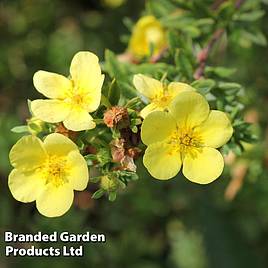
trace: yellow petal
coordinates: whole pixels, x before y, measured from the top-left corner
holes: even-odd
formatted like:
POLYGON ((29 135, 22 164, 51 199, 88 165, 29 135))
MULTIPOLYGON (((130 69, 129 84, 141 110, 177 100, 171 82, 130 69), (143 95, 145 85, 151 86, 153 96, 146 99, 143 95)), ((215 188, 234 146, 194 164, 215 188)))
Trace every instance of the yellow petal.
POLYGON ((53 155, 65 156, 72 151, 74 151, 78 152, 78 148, 76 144, 64 135, 57 133, 52 133, 47 136, 44 141, 44 147, 48 154, 53 155))
POLYGON ((208 103, 205 98, 201 95, 195 92, 186 91, 181 93, 175 97, 175 98, 171 103, 169 107, 170 111, 176 119, 178 125, 190 127, 194 127, 199 125, 206 120, 209 114, 209 107, 208 103))
POLYGON ((155 97, 163 92, 163 87, 161 82, 157 80, 147 76, 140 74, 136 74, 138 75, 134 75, 133 82, 134 85, 137 90, 144 96, 150 99, 154 99, 155 97))
POLYGON ((220 111, 212 110, 209 115, 206 121, 196 128, 196 131, 200 134, 202 141, 205 145, 206 146, 216 148, 220 147, 227 143, 228 141, 231 137, 233 133, 233 129, 231 123, 229 119, 225 113, 220 111))
POLYGON ((80 191, 84 190, 87 186, 89 180, 88 167, 86 162, 82 155, 78 152, 74 151, 68 154, 67 159, 67 164, 70 168, 68 177, 69 181, 72 186, 74 190, 80 191))
POLYGON ((137 57, 141 57, 148 56, 151 54, 156 55, 167 46, 166 34, 161 24, 155 17, 151 16, 144 16, 139 20, 133 28, 133 31, 129 42, 128 51, 132 54, 137 57), (153 44, 153 51, 151 51, 151 47, 153 44))
POLYGON ((164 109, 159 107, 153 103, 151 103, 149 104, 140 111, 140 115, 143 119, 144 118, 149 114, 154 111, 161 111, 164 109))
POLYGON ((167 180, 177 175, 180 170, 181 166, 181 157, 179 152, 175 152, 172 146, 164 143, 163 142, 159 142, 149 145, 149 146, 146 150, 144 155, 143 160, 144 165, 152 176, 157 179, 163 180, 167 180))
POLYGON ((41 140, 35 136, 24 136, 18 141, 17 142, 12 148, 9 155, 10 161, 13 167, 23 170, 23 171, 28 170, 32 170, 39 166, 43 163, 47 156, 45 151, 41 140))
POLYGON ((46 122, 53 123, 57 123, 63 121, 68 115, 70 113, 71 107, 70 105, 62 101, 58 100, 35 100, 31 102, 31 108, 33 112, 34 115, 38 118, 46 122))
POLYGON ((70 80, 63 76, 58 74, 45 71, 39 71, 34 74, 33 81, 35 88, 46 97, 54 99, 55 98, 61 99, 65 97, 70 89, 72 88, 72 84, 70 80))
POLYGON ((160 142, 169 137, 176 129, 176 123, 173 117, 168 113, 167 112, 155 111, 147 116, 143 122, 141 130, 141 137, 144 144, 149 145, 153 143, 160 142))
POLYGON ((224 163, 223 158, 220 152, 216 149, 207 147, 203 147, 201 152, 197 154, 195 158, 187 154, 183 161, 183 173, 186 178, 193 182, 201 184, 206 184, 210 183, 215 180, 220 176, 222 172, 224 167, 224 163))
POLYGON ((35 201, 36 199, 40 194, 43 189, 44 185, 44 181, 41 176, 38 175, 38 173, 32 171, 26 172, 21 172, 20 170, 14 169, 13 169, 9 176, 8 181, 9 188, 14 198, 19 201, 25 203, 35 201))
POLYGON ((36 200, 36 205, 39 212, 43 215, 47 217, 56 217, 61 216, 69 210, 73 202, 74 194, 73 189, 71 188, 70 184, 66 183, 66 184, 56 187, 51 184, 47 184, 46 186, 36 200))
POLYGON ((100 80, 99 83, 98 87, 93 90, 90 91, 87 96, 88 96, 88 101, 86 106, 86 110, 89 112, 93 112, 96 111, 100 104, 101 96, 101 90, 104 80, 104 75, 102 75, 100 80))
POLYGON ((168 86, 168 91, 169 95, 171 95, 173 97, 177 96, 180 93, 187 91, 195 91, 195 89, 189 85, 185 83, 177 82, 171 82, 168 86))
POLYGON ((91 129, 95 128, 96 125, 91 116, 86 110, 80 109, 73 109, 66 119, 63 122, 64 125, 67 129, 75 131, 80 131, 84 130, 91 129))
POLYGON ((86 51, 81 51, 77 53, 76 53, 72 60, 70 68, 70 73, 76 87, 85 92, 94 92, 94 94, 100 94, 101 89, 104 77, 101 73, 101 69, 99 64, 99 60, 97 56, 93 53, 86 51))

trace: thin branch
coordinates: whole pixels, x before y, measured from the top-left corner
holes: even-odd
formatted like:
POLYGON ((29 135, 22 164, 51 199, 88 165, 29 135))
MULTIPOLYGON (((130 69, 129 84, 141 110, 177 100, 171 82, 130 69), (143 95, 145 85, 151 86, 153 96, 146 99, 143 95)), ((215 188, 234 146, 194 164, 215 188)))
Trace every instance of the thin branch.
MULTIPOLYGON (((204 48, 198 53, 197 58, 199 65, 194 74, 194 78, 197 80, 203 77, 204 75, 205 69, 209 56, 209 55, 213 49, 214 45, 220 40, 223 35, 225 31, 224 27, 219 29, 217 29, 213 34, 206 47, 204 48)), ((212 8, 215 10, 215 8, 219 8, 221 4, 222 4, 226 1, 224 0, 216 0, 212 8)), ((235 8, 238 9, 239 9, 246 0, 237 0, 235 4, 235 8)))
POLYGON ((216 30, 213 35, 206 47, 199 52, 197 56, 197 57, 199 64, 199 65, 194 74, 194 78, 197 80, 204 76, 205 69, 209 55, 211 52, 214 46, 217 42, 222 36, 226 30, 221 28, 221 29, 216 30))

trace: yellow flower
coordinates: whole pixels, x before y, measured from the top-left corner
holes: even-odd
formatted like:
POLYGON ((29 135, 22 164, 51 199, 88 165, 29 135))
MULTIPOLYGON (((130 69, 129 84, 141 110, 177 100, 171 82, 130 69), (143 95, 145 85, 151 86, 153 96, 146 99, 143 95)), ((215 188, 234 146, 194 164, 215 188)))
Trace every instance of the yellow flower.
POLYGON ((157 80, 141 74, 136 74, 138 75, 134 75, 133 82, 136 89, 144 96, 149 100, 150 104, 145 107, 140 113, 141 117, 145 118, 148 114, 154 111, 164 111, 175 97, 180 93, 186 91, 192 91, 196 90, 189 85, 184 83, 178 82, 173 82, 166 86, 164 84, 157 80))
POLYGON ((151 52, 151 48, 153 47, 153 56, 159 54, 167 45, 166 34, 161 24, 155 17, 151 16, 145 16, 138 20, 138 21, 134 27, 129 43, 128 49, 130 53, 139 58, 141 58, 145 56, 149 56, 151 52))
POLYGON ((122 5, 125 1, 126 0, 102 0, 102 1, 104 5, 112 8, 116 8, 122 5))
POLYGON ((68 138, 58 133, 54 133, 47 136, 43 142, 35 136, 26 136, 20 139, 13 147, 10 152, 10 159, 11 163, 14 168, 9 176, 8 184, 13 197, 17 200, 24 203, 36 201, 36 205, 39 212, 45 216, 50 217, 55 217, 60 216, 68 211, 72 204, 74 196, 74 190, 81 191, 87 187, 89 177, 87 163, 79 152, 77 146, 68 138))
POLYGON ((84 51, 86 52, 79 52, 73 57, 70 68, 71 79, 69 79, 59 74, 43 71, 39 71, 34 74, 33 81, 36 90, 52 100, 38 100, 32 101, 31 106, 34 115, 38 118, 46 122, 53 123, 57 123, 63 121, 64 126, 68 129, 75 131, 78 131, 95 128, 96 124, 94 123, 93 119, 89 113, 94 111, 99 107, 101 96, 101 88, 103 83, 104 77, 101 73, 98 57, 93 53, 84 51))
POLYGON ((220 152, 216 149, 227 143, 232 135, 233 131, 230 121, 225 113, 220 111, 214 110, 210 111, 208 103, 201 95, 195 92, 183 92, 173 100, 169 107, 169 112, 156 111, 147 116, 143 123, 141 131, 142 140, 148 147, 145 152, 143 160, 145 166, 153 177, 162 180, 167 180, 177 175, 183 163, 182 171, 185 177, 191 181, 201 184, 206 184, 212 182, 220 176, 223 170, 224 164, 223 158, 220 152))

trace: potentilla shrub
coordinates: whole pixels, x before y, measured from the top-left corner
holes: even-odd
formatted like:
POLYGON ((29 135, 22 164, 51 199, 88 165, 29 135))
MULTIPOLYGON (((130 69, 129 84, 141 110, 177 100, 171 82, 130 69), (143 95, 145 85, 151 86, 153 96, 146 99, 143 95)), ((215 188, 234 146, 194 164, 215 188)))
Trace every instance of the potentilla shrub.
POLYGON ((135 161, 141 157, 145 167, 154 179, 167 180, 174 178, 180 171, 189 181, 205 185, 219 179, 224 169, 224 155, 231 151, 238 155, 243 151, 242 142, 251 143, 256 139, 243 119, 243 89, 241 85, 231 80, 236 70, 220 66, 213 66, 214 58, 219 59, 229 40, 230 45, 241 45, 234 42, 234 36, 240 40, 244 38, 249 42, 265 45, 266 41, 262 33, 254 34, 257 29, 256 21, 263 15, 259 1, 222 1, 199 1, 161 0, 163 1, 148 1, 144 15, 131 27, 131 34, 125 53, 117 55, 107 49, 104 62, 99 62, 98 56, 89 51, 81 51, 75 54, 71 62, 68 76, 42 70, 37 71, 33 77, 33 85, 40 94, 40 99, 28 101, 29 109, 32 115, 24 126, 13 127, 12 131, 26 134, 11 148, 10 159, 13 169, 8 178, 9 188, 15 199, 25 203, 35 201, 39 212, 48 217, 57 217, 67 212, 73 203, 74 191, 84 191, 90 183, 95 184, 93 198, 99 198, 106 195, 110 201, 114 201, 118 192, 127 187, 129 182, 137 180, 139 176, 135 161), (250 23, 250 30, 245 30, 250 23))

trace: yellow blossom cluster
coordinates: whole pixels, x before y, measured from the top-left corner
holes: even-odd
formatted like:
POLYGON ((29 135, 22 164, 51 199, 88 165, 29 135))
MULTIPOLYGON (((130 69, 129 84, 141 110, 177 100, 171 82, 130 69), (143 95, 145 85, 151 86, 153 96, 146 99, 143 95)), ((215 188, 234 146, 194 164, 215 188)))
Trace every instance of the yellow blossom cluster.
MULTIPOLYGON (((76 53, 71 62, 69 77, 41 70, 34 74, 33 83, 38 92, 48 98, 31 101, 31 108, 34 118, 28 122, 29 126, 38 125, 38 131, 29 128, 32 135, 22 137, 12 148, 10 152, 10 161, 14 169, 10 173, 8 182, 10 190, 15 199, 22 202, 29 202, 36 201, 36 207, 41 214, 48 217, 55 217, 63 215, 72 206, 74 195, 74 190, 81 191, 87 187, 89 176, 88 167, 76 144, 70 138, 58 133, 52 133, 41 139, 36 137, 45 122, 53 124, 62 122, 61 126, 71 131, 83 131, 95 128, 96 124, 90 113, 96 111, 100 105, 104 76, 101 71, 98 57, 91 52, 84 51, 76 53)), ((139 113, 143 120, 141 131, 141 139, 147 147, 143 159, 143 163, 153 177, 162 180, 167 180, 177 175, 181 168, 184 176, 193 182, 204 184, 210 183, 221 175, 224 165, 223 157, 217 149, 228 142, 234 130, 227 115, 220 111, 210 110, 208 102, 188 84, 180 82, 172 82, 167 85, 160 81, 142 74, 136 74, 133 78, 133 84, 139 94, 146 98, 148 103, 139 113)), ((166 47, 165 32, 160 23, 152 16, 145 16, 134 27, 128 50, 138 57, 148 56, 150 52, 150 46, 153 45, 153 55, 157 54, 166 47)), ((103 187, 112 186, 104 175, 101 183, 103 187)))

